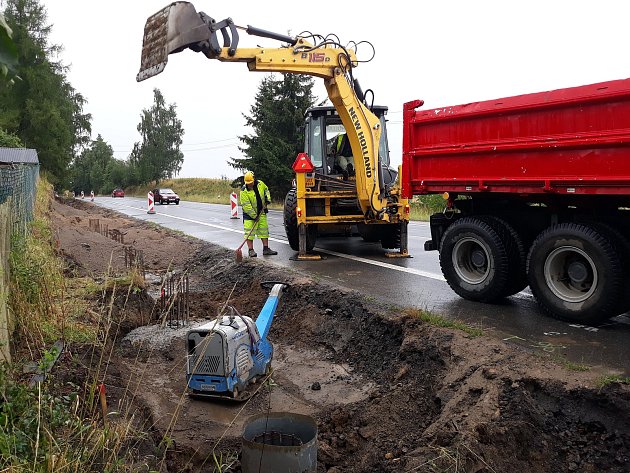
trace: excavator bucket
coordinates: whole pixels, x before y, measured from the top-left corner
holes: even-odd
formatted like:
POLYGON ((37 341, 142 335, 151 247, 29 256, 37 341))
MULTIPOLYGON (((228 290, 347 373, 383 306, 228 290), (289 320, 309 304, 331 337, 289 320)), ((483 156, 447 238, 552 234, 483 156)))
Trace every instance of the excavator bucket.
POLYGON ((163 71, 166 65, 169 54, 179 52, 186 48, 208 40, 210 36, 210 30, 192 4, 188 2, 174 2, 148 18, 145 25, 140 70, 136 77, 138 82, 156 75, 163 71))

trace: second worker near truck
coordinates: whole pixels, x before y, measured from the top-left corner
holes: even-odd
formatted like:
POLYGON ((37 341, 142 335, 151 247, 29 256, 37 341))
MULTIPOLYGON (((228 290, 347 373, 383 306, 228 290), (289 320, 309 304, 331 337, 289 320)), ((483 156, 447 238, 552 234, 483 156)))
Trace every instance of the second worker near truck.
POLYGON ((271 202, 270 191, 264 182, 255 178, 253 172, 249 171, 244 176, 244 185, 240 192, 240 203, 242 207, 245 237, 248 248, 248 253, 249 257, 257 257, 257 254, 252 246, 257 235, 261 239, 263 246, 263 255, 278 255, 277 251, 270 249, 268 245, 269 232, 267 218, 268 206, 271 202))

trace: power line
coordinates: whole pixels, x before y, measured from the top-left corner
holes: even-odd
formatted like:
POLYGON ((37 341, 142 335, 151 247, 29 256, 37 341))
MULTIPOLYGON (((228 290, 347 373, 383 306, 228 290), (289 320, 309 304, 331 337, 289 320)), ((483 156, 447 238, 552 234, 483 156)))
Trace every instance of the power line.
MULTIPOLYGON (((204 151, 218 149, 233 147, 237 146, 239 144, 237 143, 234 143, 230 144, 216 146, 200 148, 196 149, 186 149, 180 148, 180 151, 185 152, 189 152, 204 151)), ((115 150, 112 152, 117 153, 131 153, 131 150, 115 150)))

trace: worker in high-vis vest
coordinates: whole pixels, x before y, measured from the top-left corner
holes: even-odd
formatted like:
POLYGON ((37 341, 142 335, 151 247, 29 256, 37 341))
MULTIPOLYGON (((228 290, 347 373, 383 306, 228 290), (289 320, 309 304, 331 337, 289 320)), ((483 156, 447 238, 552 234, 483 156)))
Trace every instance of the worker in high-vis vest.
POLYGON ((277 251, 270 249, 268 245, 269 232, 267 218, 268 206, 271 202, 270 191, 263 181, 255 179, 253 172, 249 171, 244 176, 245 183, 240 192, 240 201, 244 222, 244 233, 249 251, 248 252, 249 257, 258 257, 253 247, 256 236, 261 239, 263 244, 263 255, 278 255, 277 251))

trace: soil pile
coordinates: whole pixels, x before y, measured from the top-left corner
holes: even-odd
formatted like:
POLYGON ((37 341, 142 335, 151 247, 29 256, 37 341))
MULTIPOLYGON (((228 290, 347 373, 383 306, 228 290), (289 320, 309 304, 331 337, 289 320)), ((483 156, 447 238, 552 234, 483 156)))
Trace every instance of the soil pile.
POLYGON ((615 382, 599 388, 592 374, 569 371, 518 347, 484 336, 474 338, 462 332, 430 326, 402 309, 380 307, 360 294, 312 280, 309 276, 250 259, 236 264, 234 252, 121 216, 85 202, 55 203, 54 220, 60 249, 77 273, 103 277, 108 267, 122 272, 119 255, 140 241, 148 274, 146 293, 114 298, 124 323, 112 350, 106 382, 112 406, 126 401, 135 405, 156 445, 168 438, 164 461, 151 460, 164 471, 240 471, 238 455, 243 425, 249 416, 268 411, 284 411, 314 416, 318 425, 318 472, 339 473, 378 472, 630 472, 630 387, 615 382), (190 325, 210 320, 227 304, 254 318, 268 297, 261 281, 282 281, 288 283, 269 336, 275 347, 273 381, 259 385, 259 392, 246 404, 208 402, 189 398, 185 391, 186 333, 189 327, 172 327, 154 322, 159 315, 155 298, 165 273, 189 276, 190 325), (124 244, 89 229, 90 218, 126 233, 124 244))

